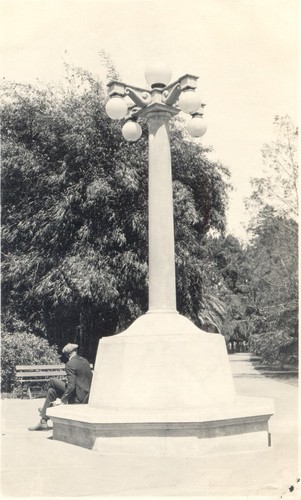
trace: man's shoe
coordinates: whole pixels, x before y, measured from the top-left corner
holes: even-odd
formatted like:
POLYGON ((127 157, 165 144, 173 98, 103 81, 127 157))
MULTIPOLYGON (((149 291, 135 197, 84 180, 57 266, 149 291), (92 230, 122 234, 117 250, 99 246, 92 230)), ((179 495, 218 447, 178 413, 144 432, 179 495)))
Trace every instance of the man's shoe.
POLYGON ((46 430, 50 430, 50 429, 47 424, 47 420, 46 422, 41 421, 36 425, 28 428, 29 431, 35 431, 46 430))

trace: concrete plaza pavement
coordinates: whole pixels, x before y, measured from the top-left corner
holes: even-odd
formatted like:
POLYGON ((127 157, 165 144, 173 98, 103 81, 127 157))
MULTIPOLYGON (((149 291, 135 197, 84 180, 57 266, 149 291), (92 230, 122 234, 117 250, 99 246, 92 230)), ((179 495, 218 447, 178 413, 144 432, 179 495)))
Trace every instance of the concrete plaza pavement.
POLYGON ((258 500, 262 498, 301 498, 298 463, 298 389, 296 385, 259 375, 250 362, 248 354, 236 354, 230 356, 230 362, 238 395, 245 395, 274 398, 275 414, 270 420, 270 431, 272 435, 272 446, 263 451, 225 454, 221 449, 219 454, 200 457, 166 457, 119 455, 105 455, 73 445, 53 440, 51 431, 29 432, 27 427, 38 422, 38 408, 41 404, 41 400, 2 399, 2 497, 48 497, 67 498, 82 497, 109 498, 129 496, 137 498, 145 496, 158 498, 175 497, 218 498, 233 497, 241 499, 254 497, 258 500), (295 491, 288 491, 292 485, 295 491))

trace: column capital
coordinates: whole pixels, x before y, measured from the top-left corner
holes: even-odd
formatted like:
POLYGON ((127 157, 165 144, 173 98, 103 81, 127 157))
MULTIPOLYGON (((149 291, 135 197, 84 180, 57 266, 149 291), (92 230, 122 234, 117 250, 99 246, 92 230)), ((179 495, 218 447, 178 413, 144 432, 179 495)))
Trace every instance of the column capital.
POLYGON ((148 119, 148 118, 155 117, 164 116, 169 119, 176 115, 180 112, 180 109, 175 108, 175 107, 164 104, 158 103, 153 103, 140 110, 138 114, 140 117, 148 119))

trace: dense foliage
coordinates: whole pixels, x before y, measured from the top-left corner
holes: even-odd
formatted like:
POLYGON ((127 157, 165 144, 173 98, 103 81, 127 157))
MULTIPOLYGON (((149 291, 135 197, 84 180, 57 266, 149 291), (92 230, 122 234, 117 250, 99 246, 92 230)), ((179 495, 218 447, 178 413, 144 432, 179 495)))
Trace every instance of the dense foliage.
POLYGON ((248 206, 253 209, 255 214, 249 228, 252 235, 248 253, 248 258, 252 266, 252 275, 250 297, 253 308, 252 320, 254 327, 250 345, 254 352, 262 356, 265 361, 271 363, 296 363, 298 358, 298 198, 298 175, 297 152, 298 131, 288 116, 282 117, 276 116, 274 124, 275 128, 275 140, 268 144, 264 145, 263 154, 265 169, 263 177, 254 179, 253 184, 254 190, 248 206))
POLYGON ((296 363, 298 358, 298 230, 297 223, 292 219, 285 219, 279 216, 269 207, 265 207, 259 214, 257 227, 253 229, 257 233, 249 250, 249 258, 252 265, 253 273, 250 292, 250 300, 253 306, 252 320, 254 325, 251 346, 255 353, 262 355, 267 362, 290 363, 296 363))
POLYGON ((50 346, 47 340, 28 332, 26 326, 23 331, 19 323, 15 332, 14 333, 10 333, 4 330, 2 333, 1 348, 1 388, 3 392, 10 392, 15 384, 15 366, 19 365, 56 364, 62 363, 59 356, 55 345, 50 346))
MULTIPOLYGON (((93 361, 99 336, 112 334, 126 327, 134 319, 147 310, 147 169, 148 163, 147 128, 137 144, 130 144, 122 139, 120 125, 113 122, 105 115, 104 106, 107 97, 102 83, 85 70, 67 67, 65 84, 52 86, 6 83, 2 84, 2 162, 3 220, 2 243, 3 261, 2 304, 4 325, 10 324, 12 318, 23 321, 32 332, 46 338, 60 347, 70 340, 79 343, 83 353, 93 361)), ((203 291, 203 264, 200 260, 202 238, 211 228, 222 234, 225 230, 225 212, 227 203, 228 171, 221 165, 207 160, 206 149, 186 138, 179 119, 172 127, 171 134, 174 189, 177 287, 178 310, 197 322, 203 291)))
POLYGON ((297 151, 298 132, 289 118, 276 116, 274 124, 275 130, 275 141, 264 145, 262 152, 263 156, 264 169, 262 177, 253 179, 253 192, 246 204, 253 215, 249 228, 250 240, 247 245, 242 246, 238 240, 231 235, 214 239, 207 237, 202 249, 202 259, 204 263, 203 292, 200 313, 200 317, 203 328, 215 326, 216 330, 223 333, 230 349, 239 347, 248 343, 250 351, 261 356, 263 361, 270 364, 296 364, 298 359, 298 233, 297 216, 298 212, 297 151))
POLYGON ((204 291, 201 306, 200 317, 203 329, 220 332, 224 335, 230 352, 234 350, 246 350, 249 336, 252 329, 252 322, 250 318, 250 300, 249 296, 252 273, 251 263, 248 258, 248 248, 242 246, 238 239, 230 235, 225 237, 221 236, 217 238, 207 237, 202 250, 202 259, 205 264, 204 277, 204 291))

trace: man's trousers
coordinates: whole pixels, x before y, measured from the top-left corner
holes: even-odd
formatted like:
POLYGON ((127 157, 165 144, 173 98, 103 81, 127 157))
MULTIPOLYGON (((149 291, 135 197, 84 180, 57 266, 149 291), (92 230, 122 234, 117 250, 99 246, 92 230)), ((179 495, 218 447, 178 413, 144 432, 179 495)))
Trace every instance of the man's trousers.
POLYGON ((40 412, 41 417, 44 419, 48 419, 47 415, 46 414, 47 408, 51 406, 51 405, 57 398, 61 398, 65 391, 66 383, 63 381, 55 378, 51 378, 49 382, 48 389, 45 401, 43 406, 40 412))

